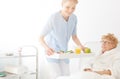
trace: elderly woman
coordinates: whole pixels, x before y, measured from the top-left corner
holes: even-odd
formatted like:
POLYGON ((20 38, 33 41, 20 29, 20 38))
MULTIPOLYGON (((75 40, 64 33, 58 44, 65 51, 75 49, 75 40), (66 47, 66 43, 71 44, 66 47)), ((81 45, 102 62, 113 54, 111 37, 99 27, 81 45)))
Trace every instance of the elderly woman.
POLYGON ((83 70, 83 71, 76 73, 75 74, 70 76, 71 77, 67 77, 57 78, 60 79, 120 79, 120 75, 119 77, 120 71, 120 51, 118 51, 116 50, 118 42, 117 38, 112 34, 108 33, 110 34, 104 35, 102 37, 102 41, 101 39, 102 46, 101 44, 102 50, 102 51, 96 58, 95 56, 94 62, 93 60, 90 64, 89 62, 89 66, 88 66, 84 69, 83 70))

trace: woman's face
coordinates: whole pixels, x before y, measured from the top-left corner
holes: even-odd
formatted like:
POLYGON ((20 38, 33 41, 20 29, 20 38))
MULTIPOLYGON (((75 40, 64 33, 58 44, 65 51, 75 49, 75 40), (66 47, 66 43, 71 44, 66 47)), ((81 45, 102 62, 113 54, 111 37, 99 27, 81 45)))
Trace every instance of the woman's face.
POLYGON ((63 3, 62 6, 62 12, 65 16, 69 16, 74 12, 76 5, 76 3, 72 1, 67 1, 63 3))
POLYGON ((103 39, 102 42, 102 50, 105 51, 103 52, 108 51, 114 48, 115 46, 115 44, 113 42, 109 40, 103 39))

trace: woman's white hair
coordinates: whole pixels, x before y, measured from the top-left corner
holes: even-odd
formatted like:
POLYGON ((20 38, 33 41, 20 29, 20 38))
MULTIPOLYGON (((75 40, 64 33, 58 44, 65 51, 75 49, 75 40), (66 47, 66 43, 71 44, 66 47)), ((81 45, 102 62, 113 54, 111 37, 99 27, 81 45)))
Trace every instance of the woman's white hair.
POLYGON ((118 43, 118 39, 113 35, 115 34, 108 33, 107 35, 104 35, 103 34, 102 39, 105 39, 111 41, 115 46, 116 47, 118 43))

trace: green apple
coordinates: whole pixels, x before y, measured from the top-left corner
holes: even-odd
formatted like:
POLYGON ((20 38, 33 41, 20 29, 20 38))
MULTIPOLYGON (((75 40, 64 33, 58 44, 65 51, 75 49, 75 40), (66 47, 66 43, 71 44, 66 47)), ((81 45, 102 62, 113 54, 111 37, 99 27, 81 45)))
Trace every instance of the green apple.
POLYGON ((91 49, 89 48, 85 48, 84 52, 87 53, 91 53, 91 49))

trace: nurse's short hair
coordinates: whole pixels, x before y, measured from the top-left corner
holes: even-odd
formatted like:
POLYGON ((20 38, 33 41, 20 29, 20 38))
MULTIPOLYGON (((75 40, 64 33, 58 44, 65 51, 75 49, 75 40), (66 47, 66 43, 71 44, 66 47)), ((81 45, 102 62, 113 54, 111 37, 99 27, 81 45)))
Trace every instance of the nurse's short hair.
POLYGON ((115 45, 116 47, 118 43, 118 39, 114 36, 114 34, 109 33, 107 34, 102 36, 102 40, 104 40, 104 39, 109 41, 115 45))
POLYGON ((76 3, 77 5, 78 1, 79 0, 62 0, 62 3, 64 3, 68 1, 72 1, 76 3))

